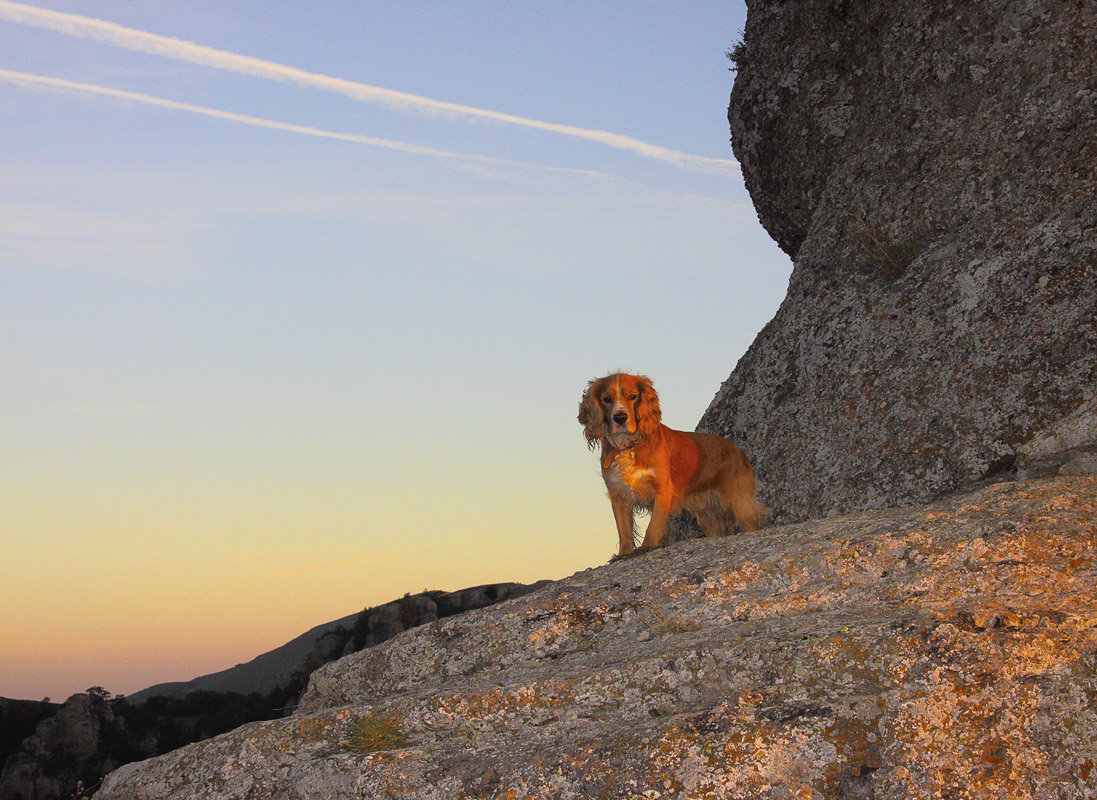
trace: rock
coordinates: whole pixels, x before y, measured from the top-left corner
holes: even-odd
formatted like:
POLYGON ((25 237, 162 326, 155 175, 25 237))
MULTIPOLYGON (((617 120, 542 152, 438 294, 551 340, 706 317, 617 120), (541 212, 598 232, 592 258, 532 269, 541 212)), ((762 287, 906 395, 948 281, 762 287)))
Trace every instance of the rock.
POLYGON ((89 787, 95 785, 101 775, 118 765, 104 744, 118 724, 105 692, 92 690, 87 693, 74 695, 67 700, 56 714, 40 722, 34 732, 8 758, 0 775, 0 798, 7 800, 48 800, 73 797, 78 781, 89 787))
POLYGON ((761 499, 776 509, 775 521, 793 521, 857 510, 929 501, 947 493, 1014 476, 1019 446, 1097 397, 1097 68, 1097 3, 1026 0, 920 3, 750 0, 744 42, 734 50, 738 71, 729 109, 733 146, 763 226, 795 261, 786 299, 714 398, 697 429, 727 435, 744 448, 758 472, 761 499))
POLYGON ((1018 455, 1018 477, 1030 477, 1053 474, 1076 475, 1097 475, 1097 401, 1091 401, 1072 414, 1058 421, 1039 433, 1017 449, 1018 455))
POLYGON ((19 700, 0 697, 0 769, 6 761, 9 754, 20 746, 23 740, 34 733, 39 723, 57 713, 62 705, 49 702, 48 698, 42 701, 33 701, 19 700))
POLYGON ((366 640, 366 646, 372 646, 392 638, 407 629, 400 617, 399 609, 394 603, 379 607, 369 615, 369 633, 366 640))
POLYGON ((925 507, 867 512, 724 538, 692 541, 583 572, 508 602, 433 622, 317 670, 297 712, 290 718, 254 724, 147 762, 124 766, 106 780, 98 800, 325 798, 610 798, 789 797, 894 799, 1038 797, 1081 798, 1097 793, 1097 478, 1054 478, 996 484, 925 507))
POLYGON ((311 663, 322 664, 332 660, 341 655, 346 643, 347 635, 337 631, 330 631, 320 635, 306 660, 306 664, 311 663))
POLYGON ((409 596, 399 601, 401 617, 405 620, 406 627, 412 627, 430 622, 439 619, 439 614, 437 604, 433 598, 427 594, 420 594, 409 596))
POLYGON ((501 583, 476 586, 461 590, 441 599, 440 605, 447 608, 448 615, 448 603, 455 603, 461 612, 482 608, 504 600, 536 589, 549 582, 543 581, 528 586, 520 583, 501 583))
MULTIPOLYGON (((529 585, 511 582, 475 586, 452 592, 433 591, 410 595, 364 611, 362 615, 367 631, 364 640, 364 646, 371 646, 386 641, 411 628, 445 617, 488 606, 508 598, 532 591, 544 582, 529 585)), ((362 648, 352 640, 347 646, 348 652, 362 648)))

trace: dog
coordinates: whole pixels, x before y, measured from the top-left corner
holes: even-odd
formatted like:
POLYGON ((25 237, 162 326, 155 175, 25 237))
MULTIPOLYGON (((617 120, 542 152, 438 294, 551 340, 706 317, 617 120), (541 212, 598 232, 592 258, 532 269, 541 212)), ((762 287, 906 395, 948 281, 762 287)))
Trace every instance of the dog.
POLYGON ((744 531, 756 531, 770 510, 757 501, 755 478, 747 458, 737 446, 725 438, 711 434, 677 431, 663 425, 658 396, 649 377, 617 373, 590 381, 581 399, 578 417, 591 450, 601 444, 601 472, 607 488, 620 540, 618 558, 635 552, 634 510, 651 510, 651 518, 639 550, 658 548, 664 536, 669 515, 681 508, 693 513, 706 537, 732 533, 728 511, 744 531))

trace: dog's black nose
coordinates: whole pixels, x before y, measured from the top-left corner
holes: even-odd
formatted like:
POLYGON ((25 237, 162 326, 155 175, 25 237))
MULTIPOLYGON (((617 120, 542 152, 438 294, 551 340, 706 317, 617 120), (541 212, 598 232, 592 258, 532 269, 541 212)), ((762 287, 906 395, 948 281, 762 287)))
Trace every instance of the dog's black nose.
POLYGON ((613 415, 613 419, 617 424, 622 425, 626 423, 628 418, 627 413, 622 411, 617 413, 613 415))

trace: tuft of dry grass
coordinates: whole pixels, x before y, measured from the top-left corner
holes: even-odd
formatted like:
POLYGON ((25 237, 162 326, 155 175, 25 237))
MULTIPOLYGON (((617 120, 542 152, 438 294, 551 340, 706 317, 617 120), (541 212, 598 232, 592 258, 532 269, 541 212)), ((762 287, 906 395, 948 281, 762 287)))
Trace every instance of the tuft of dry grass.
POLYGON ((344 744, 349 749, 359 753, 370 753, 379 751, 396 749, 406 746, 408 740, 400 730, 396 720, 367 714, 351 721, 346 727, 344 744))
POLYGON ((854 236, 869 268, 889 281, 895 280, 901 276, 921 252, 924 246, 925 231, 921 228, 906 235, 893 235, 880 224, 869 222, 862 216, 854 225, 854 236))
POLYGON ((666 635, 696 630, 701 627, 697 621, 685 618, 678 614, 669 615, 661 609, 648 602, 640 602, 635 605, 637 615, 640 621, 653 632, 660 635, 666 635))

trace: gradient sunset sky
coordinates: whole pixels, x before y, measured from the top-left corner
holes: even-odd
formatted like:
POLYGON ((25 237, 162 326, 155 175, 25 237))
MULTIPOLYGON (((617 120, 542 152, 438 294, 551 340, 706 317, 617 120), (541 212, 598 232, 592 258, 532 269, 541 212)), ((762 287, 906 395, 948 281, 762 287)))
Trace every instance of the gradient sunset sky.
POLYGON ((0 0, 0 603, 0 697, 59 700, 97 684, 116 694, 231 667, 325 622, 411 592, 564 576, 608 561, 617 539, 596 458, 586 448, 575 414, 587 380, 620 368, 652 376, 669 426, 690 429, 783 296, 792 265, 760 228, 729 146, 726 108, 733 77, 725 56, 745 24, 742 2, 469 2, 82 0, 19 3, 0 0))

